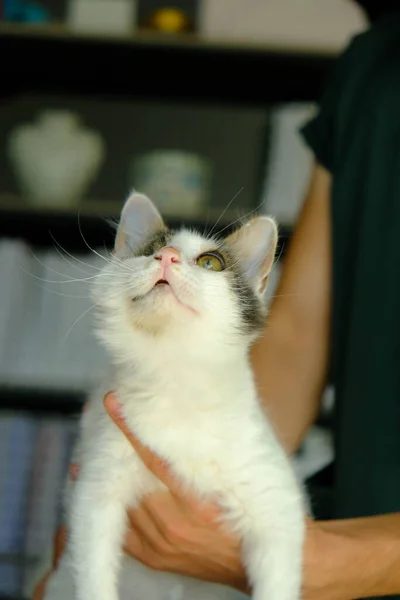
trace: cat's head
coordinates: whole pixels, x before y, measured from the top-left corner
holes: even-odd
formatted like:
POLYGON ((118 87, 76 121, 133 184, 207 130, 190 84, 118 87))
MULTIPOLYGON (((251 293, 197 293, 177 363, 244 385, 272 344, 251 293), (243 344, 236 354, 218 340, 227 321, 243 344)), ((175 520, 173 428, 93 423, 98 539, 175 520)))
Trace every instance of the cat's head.
POLYGON ((277 226, 272 218, 261 216, 252 219, 225 238, 208 237, 184 228, 174 231, 167 229, 158 211, 148 198, 134 192, 124 205, 116 237, 114 254, 95 287, 95 299, 100 308, 100 327, 102 338, 115 349, 119 345, 127 344, 137 336, 186 341, 192 344, 214 344, 219 347, 252 341, 262 329, 265 316, 263 297, 268 277, 273 264, 277 242, 277 226))

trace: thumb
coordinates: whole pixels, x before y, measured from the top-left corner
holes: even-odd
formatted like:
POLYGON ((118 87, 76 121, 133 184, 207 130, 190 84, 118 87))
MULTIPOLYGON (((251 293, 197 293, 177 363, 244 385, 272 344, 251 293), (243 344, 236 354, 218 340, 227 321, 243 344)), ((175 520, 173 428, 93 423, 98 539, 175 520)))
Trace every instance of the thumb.
POLYGON ((147 468, 163 483, 168 487, 171 492, 180 492, 180 485, 170 470, 167 462, 156 455, 146 446, 130 431, 122 414, 122 408, 115 393, 109 392, 104 399, 104 405, 107 412, 114 422, 119 428, 134 448, 147 468))
POLYGON ((67 540, 67 530, 65 526, 60 526, 55 535, 54 542, 54 549, 53 568, 56 569, 64 552, 67 540))

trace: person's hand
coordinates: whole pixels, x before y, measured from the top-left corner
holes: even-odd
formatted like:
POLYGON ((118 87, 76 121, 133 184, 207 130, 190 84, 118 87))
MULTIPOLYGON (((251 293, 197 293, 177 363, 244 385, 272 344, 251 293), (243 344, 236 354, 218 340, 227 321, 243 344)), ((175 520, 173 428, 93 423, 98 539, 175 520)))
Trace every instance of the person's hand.
MULTIPOLYGON (((249 586, 241 559, 239 539, 218 527, 218 519, 221 514, 217 506, 200 502, 193 496, 183 491, 166 464, 139 441, 135 435, 129 430, 121 414, 117 397, 113 394, 108 394, 105 399, 105 406, 108 413, 135 449, 148 469, 165 484, 169 491, 162 491, 146 496, 138 508, 129 510, 129 528, 125 541, 125 550, 133 557, 154 569, 174 572, 204 580, 222 583, 249 593, 249 586)), ((326 575, 332 548, 338 541, 331 535, 330 526, 316 522, 306 516, 306 532, 303 556, 303 598, 307 600, 336 600, 337 596, 334 584, 326 575)))
POLYGON ((43 600, 45 593, 45 591, 48 580, 52 573, 57 567, 65 548, 67 535, 66 528, 62 526, 57 531, 55 535, 54 542, 54 546, 52 566, 51 570, 43 576, 36 586, 34 590, 32 600, 43 600))
POLYGON ((218 522, 220 511, 216 505, 199 502, 194 496, 182 491, 178 482, 170 471, 167 465, 139 441, 128 428, 120 412, 117 397, 113 394, 108 394, 105 399, 105 409, 132 445, 146 466, 164 483, 168 490, 153 493, 144 498, 139 507, 128 511, 129 527, 125 540, 125 549, 127 553, 153 569, 178 573, 196 578, 225 584, 243 590, 247 590, 247 582, 245 572, 241 562, 240 542, 237 537, 223 530, 218 522))
MULTIPOLYGON (((174 572, 192 576, 199 579, 223 583, 242 590, 247 590, 246 575, 241 563, 240 554, 240 542, 236 537, 223 531, 218 524, 219 510, 216 506, 199 502, 192 496, 182 493, 178 483, 169 470, 167 465, 142 444, 128 429, 120 413, 118 401, 114 394, 106 394, 104 402, 107 411, 116 424, 127 437, 145 464, 166 486, 169 490, 155 493, 143 499, 139 507, 128 511, 129 527, 125 538, 124 549, 130 555, 153 569, 174 572)), ((35 589, 33 600, 43 600, 45 587, 52 572, 57 566, 65 547, 67 532, 63 527, 56 535, 53 570, 43 577, 35 589)), ((71 464, 69 473, 73 480, 79 476, 79 464, 71 464)))

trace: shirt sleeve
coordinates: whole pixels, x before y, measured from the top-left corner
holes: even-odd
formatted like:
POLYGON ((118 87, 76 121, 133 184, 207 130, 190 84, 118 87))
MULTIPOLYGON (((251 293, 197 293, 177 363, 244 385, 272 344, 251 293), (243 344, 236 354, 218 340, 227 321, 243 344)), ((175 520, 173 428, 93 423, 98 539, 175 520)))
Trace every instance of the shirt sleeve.
POLYGON ((352 50, 354 42, 351 42, 346 51, 338 58, 328 81, 320 103, 318 112, 311 120, 301 127, 300 132, 306 143, 312 150, 318 163, 320 164, 332 173, 334 171, 335 159, 335 152, 337 132, 337 125, 343 93, 346 89, 348 80, 353 67, 352 60, 352 50))

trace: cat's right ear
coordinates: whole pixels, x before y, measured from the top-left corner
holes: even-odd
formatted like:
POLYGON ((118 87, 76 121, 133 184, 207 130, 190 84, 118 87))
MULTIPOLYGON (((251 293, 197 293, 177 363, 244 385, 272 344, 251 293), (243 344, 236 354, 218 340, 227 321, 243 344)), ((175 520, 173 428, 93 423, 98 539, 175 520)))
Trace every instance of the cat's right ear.
POLYGON ((149 236, 165 228, 163 220, 157 209, 151 200, 147 196, 133 191, 125 203, 121 213, 120 222, 118 226, 114 249, 116 253, 126 248, 134 249, 141 245, 149 236))

